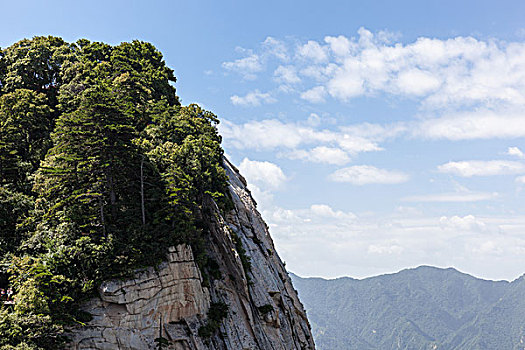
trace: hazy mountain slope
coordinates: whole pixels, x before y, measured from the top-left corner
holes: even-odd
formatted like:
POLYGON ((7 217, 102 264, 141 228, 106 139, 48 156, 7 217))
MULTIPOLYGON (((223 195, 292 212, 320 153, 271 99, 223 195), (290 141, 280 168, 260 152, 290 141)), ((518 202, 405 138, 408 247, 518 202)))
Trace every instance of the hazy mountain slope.
POLYGON ((498 301, 485 310, 482 310, 473 321, 463 327, 449 338, 445 344, 445 348, 458 349, 525 349, 525 279, 523 276, 508 285, 506 292, 498 301))
POLYGON ((525 283, 523 277, 513 282, 481 280, 452 269, 441 269, 423 266, 393 274, 358 280, 347 278, 328 280, 317 278, 303 278, 293 275, 293 281, 307 310, 318 349, 523 349, 523 344, 518 348, 525 326, 525 283))

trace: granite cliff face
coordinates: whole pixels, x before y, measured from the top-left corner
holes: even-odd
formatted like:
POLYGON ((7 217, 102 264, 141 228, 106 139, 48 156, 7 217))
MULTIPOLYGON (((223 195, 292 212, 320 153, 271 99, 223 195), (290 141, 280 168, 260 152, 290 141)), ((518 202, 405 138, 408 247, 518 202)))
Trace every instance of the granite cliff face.
POLYGON ((74 349, 151 349, 156 347, 155 339, 160 335, 168 341, 167 349, 187 350, 192 349, 231 349, 248 350, 263 349, 286 350, 315 348, 306 314, 282 262, 276 253, 266 225, 257 211, 255 203, 246 187, 246 181, 226 159, 225 164, 230 183, 230 191, 235 207, 229 214, 221 215, 214 202, 209 202, 212 213, 210 238, 207 244, 208 254, 217 262, 220 278, 212 279, 207 288, 190 247, 185 245, 170 248, 167 261, 157 267, 138 272, 134 278, 126 281, 109 281, 100 286, 100 298, 92 299, 84 308, 93 315, 93 320, 72 333, 70 347, 74 349), (212 303, 225 303, 228 307, 228 314, 220 323, 220 328, 210 338, 199 336, 199 329, 208 323, 208 312, 212 303))

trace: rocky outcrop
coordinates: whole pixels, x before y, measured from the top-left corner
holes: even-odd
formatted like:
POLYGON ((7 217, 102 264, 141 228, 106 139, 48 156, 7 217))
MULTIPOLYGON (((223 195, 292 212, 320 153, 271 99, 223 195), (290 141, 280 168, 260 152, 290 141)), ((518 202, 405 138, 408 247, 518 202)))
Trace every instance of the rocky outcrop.
MULTIPOLYGON (((167 262, 162 263, 157 269, 150 268, 137 274, 134 279, 125 281, 111 281, 103 284, 100 288, 100 298, 94 299, 85 305, 85 310, 91 313, 93 318, 89 325, 73 335, 73 348, 83 349, 149 349, 154 347, 154 339, 159 336, 160 324, 171 324, 183 321, 199 324, 199 318, 206 314, 209 307, 210 299, 208 290, 201 287, 202 278, 193 258, 190 246, 180 245, 175 248, 170 248, 167 262)), ((174 327, 164 328, 169 332, 174 327)), ((187 343, 187 339, 182 339, 182 344, 187 343)))
POLYGON ((93 315, 93 320, 71 334, 71 349, 151 349, 156 347, 155 339, 161 337, 167 340, 166 349, 188 350, 193 349, 233 349, 238 350, 272 349, 276 350, 315 349, 306 314, 282 262, 276 252, 267 227, 256 209, 256 204, 246 186, 246 182, 234 167, 225 159, 225 165, 230 181, 230 191, 235 207, 231 212, 222 215, 211 199, 209 205, 212 213, 210 217, 210 234, 206 249, 215 265, 213 278, 204 280, 196 264, 191 248, 185 245, 170 248, 167 261, 157 267, 138 272, 134 279, 123 281, 109 281, 100 286, 100 297, 92 300, 84 308, 93 315), (199 336, 199 329, 209 323, 208 312, 213 303, 225 304, 228 308, 227 316, 219 323, 220 327, 209 337, 199 336))

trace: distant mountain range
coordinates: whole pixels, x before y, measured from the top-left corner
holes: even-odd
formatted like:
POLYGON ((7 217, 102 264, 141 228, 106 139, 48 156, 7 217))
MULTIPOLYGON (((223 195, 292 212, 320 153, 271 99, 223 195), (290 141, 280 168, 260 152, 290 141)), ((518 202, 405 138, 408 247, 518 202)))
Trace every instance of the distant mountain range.
POLYGON ((511 282, 482 280, 451 268, 445 269, 423 266, 417 268, 359 280, 345 277, 332 280, 317 278, 301 278, 291 273, 292 280, 307 311, 318 350, 424 349, 461 350, 506 350, 525 349, 525 275, 511 282))

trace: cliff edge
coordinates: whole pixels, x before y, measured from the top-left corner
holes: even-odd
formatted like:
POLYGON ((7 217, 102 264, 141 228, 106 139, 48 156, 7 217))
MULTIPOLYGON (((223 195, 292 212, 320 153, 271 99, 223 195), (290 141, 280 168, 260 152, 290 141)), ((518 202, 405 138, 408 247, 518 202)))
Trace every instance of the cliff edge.
POLYGON ((229 161, 223 160, 229 180, 229 189, 235 208, 226 214, 222 214, 213 201, 208 202, 211 211, 210 236, 207 244, 207 253, 216 264, 215 277, 206 282, 197 266, 191 247, 184 245, 171 247, 166 261, 160 265, 139 272, 130 280, 105 282, 99 289, 100 297, 92 299, 83 308, 94 316, 91 321, 71 333, 70 349, 148 349, 157 348, 161 342, 164 349, 188 350, 192 349, 279 349, 286 350, 315 348, 306 314, 282 262, 276 252, 267 226, 256 209, 256 204, 246 186, 246 181, 229 161))

